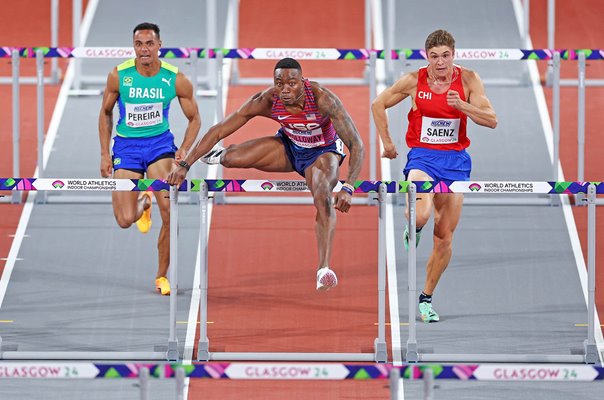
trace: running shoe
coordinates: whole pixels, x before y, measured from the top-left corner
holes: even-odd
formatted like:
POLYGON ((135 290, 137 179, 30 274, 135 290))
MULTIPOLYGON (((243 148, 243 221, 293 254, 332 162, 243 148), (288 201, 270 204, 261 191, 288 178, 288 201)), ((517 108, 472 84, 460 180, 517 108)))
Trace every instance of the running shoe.
POLYGON ((424 302, 420 302, 419 305, 420 317, 422 321, 426 323, 437 322, 439 321, 439 317, 438 313, 435 312, 432 307, 432 303, 424 302))
POLYGON ((150 206, 144 210, 142 215, 136 222, 137 227, 141 233, 147 233, 150 229, 152 224, 151 215, 151 211, 152 205, 151 207, 152 200, 151 193, 147 191, 142 191, 139 197, 148 197, 149 199, 150 206))
POLYGON ((328 290, 337 286, 338 280, 336 275, 334 271, 333 271, 328 267, 322 267, 317 272, 317 283, 316 290, 328 290))
POLYGON ((221 158, 225 150, 225 148, 218 144, 217 144, 206 154, 200 158, 200 161, 204 163, 212 165, 213 164, 220 164, 221 160, 221 158))
MULTIPOLYGON (((409 245, 409 233, 408 226, 405 227, 404 236, 404 246, 407 251, 408 251, 409 245)), ((421 229, 418 233, 416 230, 416 247, 418 246, 421 238, 421 229)))
POLYGON ((170 284, 169 280, 165 277, 160 277, 155 280, 156 290, 162 295, 169 295, 171 290, 170 289, 170 284))

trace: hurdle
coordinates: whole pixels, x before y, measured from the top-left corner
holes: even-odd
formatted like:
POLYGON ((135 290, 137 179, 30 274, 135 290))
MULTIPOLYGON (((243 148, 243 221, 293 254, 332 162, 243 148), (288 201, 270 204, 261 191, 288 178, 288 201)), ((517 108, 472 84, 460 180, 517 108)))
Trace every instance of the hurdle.
POLYGON ((334 381, 347 382, 376 380, 388 383, 390 399, 399 399, 403 391, 399 383, 401 379, 409 382, 422 380, 424 385, 422 400, 430 400, 435 398, 435 380, 468 382, 470 384, 477 382, 513 382, 517 383, 540 382, 571 382, 582 383, 595 382, 604 380, 604 367, 580 365, 548 365, 530 364, 521 366, 510 364, 442 364, 393 366, 377 364, 305 363, 206 363, 184 364, 171 363, 165 364, 119 363, 111 364, 87 362, 71 363, 21 363, 17 365, 0 361, 0 380, 33 380, 114 381, 124 379, 138 381, 138 389, 141 400, 149 400, 151 382, 169 379, 175 381, 175 399, 181 399, 185 390, 185 379, 216 381, 220 380, 265 382, 270 381, 303 381, 310 385, 316 381, 334 381))
MULTIPOLYGON (((204 48, 180 47, 160 49, 160 57, 167 59, 188 59, 191 66, 193 84, 197 87, 198 83, 197 71, 200 59, 210 63, 208 77, 209 90, 194 90, 197 96, 216 96, 217 106, 215 115, 218 120, 222 118, 222 91, 224 87, 222 76, 223 63, 224 59, 277 60, 286 52, 294 52, 300 60, 362 60, 369 64, 367 81, 370 91, 369 104, 377 94, 377 85, 383 83, 376 75, 376 62, 380 60, 386 62, 417 60, 426 60, 425 51, 421 49, 353 49, 320 48, 306 49, 260 48, 204 48)), ((579 91, 578 106, 578 181, 582 181, 585 159, 585 108, 584 91, 589 81, 586 77, 585 61, 604 60, 604 51, 597 49, 518 49, 514 48, 492 49, 479 49, 461 48, 456 50, 456 60, 491 61, 552 61, 553 89, 553 148, 551 181, 558 181, 560 126, 560 63, 564 60, 578 60, 579 91)), ((44 94, 43 59, 71 58, 75 59, 114 58, 121 59, 133 57, 134 53, 131 47, 81 47, 0 47, 0 58, 11 58, 13 66, 12 72, 13 94, 13 176, 18 176, 19 148, 19 59, 37 57, 37 83, 39 96, 44 94)), ((490 195, 488 199, 483 198, 469 199, 468 204, 519 204, 550 205, 551 198, 519 199, 496 198, 490 195)), ((264 201, 270 201, 274 204, 308 204, 302 198, 285 197, 269 200, 252 196, 232 198, 225 197, 223 203, 242 204, 260 204, 264 201)), ((377 136, 374 125, 370 124, 368 153, 369 157, 369 180, 377 180, 377 136)), ((101 95, 101 90, 78 90, 71 94, 101 95)), ((354 204, 376 204, 372 198, 354 198, 354 204)), ((44 176, 44 160, 38 159, 40 177, 44 176)), ((43 108, 38 107, 38 121, 44 121, 43 108)), ((43 126, 39 122, 38 137, 43 139, 43 126)), ((11 202, 19 204, 20 198, 14 193, 11 202)), ((42 147, 43 143, 39 138, 37 147, 42 147)), ((46 202, 42 195, 38 201, 46 202)), ((596 204, 604 204, 598 200, 596 204)))
POLYGON ((164 181, 152 179, 80 179, 58 178, 0 178, 0 190, 10 190, 20 194, 24 191, 37 193, 39 191, 142 191, 170 191, 170 211, 171 215, 170 232, 170 265, 169 278, 171 285, 171 291, 169 301, 169 335, 166 345, 156 345, 153 351, 145 352, 89 351, 18 351, 18 345, 4 343, 0 336, 0 359, 11 360, 89 360, 93 359, 102 360, 158 360, 175 361, 180 359, 178 340, 176 336, 176 319, 178 268, 177 236, 178 228, 178 191, 188 191, 186 180, 180 187, 170 186, 164 181))
POLYGON ((579 363, 593 364, 599 362, 600 356, 595 339, 595 329, 600 327, 596 324, 595 301, 595 285, 596 269, 595 256, 596 194, 604 194, 604 184, 600 182, 498 182, 476 181, 415 181, 411 182, 400 182, 402 192, 408 193, 409 216, 408 221, 409 230, 408 271, 409 331, 405 358, 407 362, 514 362, 579 363), (420 352, 417 341, 416 326, 417 313, 416 308, 417 291, 416 278, 417 271, 416 254, 416 193, 461 193, 465 194, 482 193, 488 194, 505 193, 513 193, 517 194, 536 193, 551 195, 570 195, 580 193, 585 194, 588 211, 588 262, 587 329, 587 337, 583 344, 583 354, 555 355, 468 354, 428 354, 420 352))
MULTIPOLYGON (((374 353, 297 353, 275 352, 211 352, 207 331, 208 261, 208 210, 209 192, 295 192, 310 192, 304 181, 264 180, 191 180, 192 192, 199 192, 201 197, 200 240, 199 264, 200 268, 200 304, 199 308, 200 322, 200 336, 197 357, 198 361, 239 360, 302 361, 373 361, 383 363, 387 362, 387 348, 385 338, 385 316, 386 266, 386 247, 385 202, 387 193, 396 193, 398 189, 398 182, 370 181, 355 181, 355 193, 378 193, 378 258, 377 262, 378 270, 378 336, 373 341, 374 353)), ((341 191, 342 181, 334 187, 334 192, 341 191)))

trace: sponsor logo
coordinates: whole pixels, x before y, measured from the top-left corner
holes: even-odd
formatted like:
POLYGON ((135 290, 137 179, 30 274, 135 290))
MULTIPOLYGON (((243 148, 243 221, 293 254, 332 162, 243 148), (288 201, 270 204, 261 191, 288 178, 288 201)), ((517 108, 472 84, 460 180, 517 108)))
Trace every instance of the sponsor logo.
POLYGON ((133 110, 133 111, 138 112, 142 112, 151 110, 155 107, 152 105, 141 105, 139 106, 135 106, 133 110))
POLYGON ((469 189, 472 191, 480 191, 481 187, 481 185, 477 183, 473 183, 469 185, 469 189))
POLYGON ((72 180, 68 180, 64 189, 67 190, 88 190, 109 191, 113 191, 117 189, 117 184, 115 180, 109 179, 102 179, 98 180, 94 179, 74 179, 72 180))
POLYGON ((164 78, 160 79, 164 82, 169 86, 171 86, 171 79, 173 78, 168 79, 164 78))
POLYGON ((123 79, 123 83, 122 81, 123 86, 132 86, 133 82, 133 77, 127 76, 126 75, 123 79))
POLYGON ((290 117, 290 115, 285 115, 287 116, 277 116, 278 120, 284 120, 290 117))
POLYGON ((434 120, 431 122, 431 126, 436 127, 450 127, 452 123, 452 121, 442 120, 434 120))
POLYGON ((57 180, 53 182, 52 181, 52 186, 57 189, 62 189, 64 186, 64 182, 60 181, 62 180, 57 180))
POLYGON ((265 182, 261 184, 261 188, 264 190, 270 190, 275 186, 271 183, 269 182, 265 182))

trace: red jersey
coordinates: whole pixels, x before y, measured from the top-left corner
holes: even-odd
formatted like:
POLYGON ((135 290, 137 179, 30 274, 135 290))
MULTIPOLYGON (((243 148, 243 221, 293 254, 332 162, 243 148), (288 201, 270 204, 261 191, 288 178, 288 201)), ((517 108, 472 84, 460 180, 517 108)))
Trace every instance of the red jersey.
MULTIPOLYGON (((409 148, 418 147, 441 150, 463 150, 471 144, 466 132, 467 115, 447 104, 447 92, 441 94, 433 93, 428 84, 428 78, 427 67, 421 67, 418 72, 418 80, 415 100, 416 110, 411 109, 408 115, 409 124, 406 136, 406 142, 409 148)), ((461 76, 462 68, 457 65, 452 65, 458 78, 451 82, 450 89, 458 92, 461 100, 466 101, 461 76)))
POLYGON ((271 118, 282 125, 282 130, 295 145, 305 148, 313 148, 326 146, 335 142, 338 137, 331 121, 328 117, 321 114, 318 109, 311 86, 308 80, 304 80, 305 102, 304 109, 301 113, 293 115, 287 111, 279 97, 275 94, 273 98, 273 104, 271 112, 271 118))

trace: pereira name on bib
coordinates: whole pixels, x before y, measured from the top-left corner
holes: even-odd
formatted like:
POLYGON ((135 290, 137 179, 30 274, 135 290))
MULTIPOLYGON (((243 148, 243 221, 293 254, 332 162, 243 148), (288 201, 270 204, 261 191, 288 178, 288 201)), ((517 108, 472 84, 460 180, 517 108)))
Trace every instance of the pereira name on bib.
POLYGON ((161 124, 163 121, 162 103, 152 103, 138 104, 126 103, 126 125, 136 128, 136 127, 151 126, 161 124))

